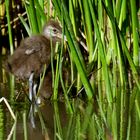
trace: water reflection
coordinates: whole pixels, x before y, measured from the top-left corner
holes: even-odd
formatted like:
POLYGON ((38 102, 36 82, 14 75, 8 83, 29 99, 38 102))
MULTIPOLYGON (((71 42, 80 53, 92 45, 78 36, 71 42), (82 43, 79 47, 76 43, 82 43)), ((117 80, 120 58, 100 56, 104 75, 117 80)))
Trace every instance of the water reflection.
POLYGON ((52 102, 48 100, 49 101, 44 102, 44 103, 41 107, 34 105, 36 106, 31 105, 30 108, 26 108, 26 110, 23 108, 15 110, 16 118, 17 122, 16 123, 16 127, 14 120, 12 120, 11 116, 8 110, 4 111, 5 117, 2 119, 6 120, 3 122, 7 124, 3 126, 6 131, 5 136, 5 138, 9 138, 14 136, 15 134, 16 139, 24 140, 27 137, 27 139, 32 140, 30 139, 39 140, 53 140, 55 135, 55 127, 61 127, 65 126, 67 118, 65 107, 65 104, 62 102, 56 103, 58 102, 52 102), (29 109, 33 108, 34 112, 30 112, 31 110, 29 109), (58 109, 62 109, 60 111, 60 113, 58 109), (54 124, 54 120, 56 123, 58 124, 54 124), (25 123, 24 121, 25 118, 25 123), (27 132, 27 136, 26 135, 27 132), (59 117, 61 118, 58 118, 59 117))
MULTIPOLYGON (((0 109, 0 138, 4 140, 11 137, 11 140, 14 136, 18 140, 26 140, 26 139, 30 140, 34 139, 35 140, 54 140, 58 139, 67 140, 74 140, 72 139, 81 140, 88 140, 103 139, 111 140, 120 138, 120 134, 122 130, 129 131, 131 135, 126 135, 128 136, 122 135, 121 137, 131 137, 136 138, 140 137, 138 131, 134 132, 133 128, 134 128, 140 124, 139 118, 135 114, 137 113, 134 107, 135 102, 138 110, 138 100, 134 100, 130 94, 129 95, 125 92, 120 90, 120 95, 125 97, 130 98, 132 107, 131 105, 129 108, 128 103, 123 105, 122 109, 119 105, 121 101, 120 98, 116 98, 110 107, 109 103, 105 101, 101 102, 97 96, 97 100, 92 101, 88 102, 82 100, 77 97, 76 99, 72 99, 70 102, 73 112, 71 115, 69 112, 66 101, 58 101, 44 100, 41 105, 38 106, 29 102, 29 100, 23 99, 25 100, 20 100, 12 102, 8 101, 10 104, 15 114, 16 118, 16 126, 14 120, 5 105, 3 103, 0 109), (32 111, 30 110, 32 106, 32 111)), ((26 98, 26 96, 23 97, 26 98)))

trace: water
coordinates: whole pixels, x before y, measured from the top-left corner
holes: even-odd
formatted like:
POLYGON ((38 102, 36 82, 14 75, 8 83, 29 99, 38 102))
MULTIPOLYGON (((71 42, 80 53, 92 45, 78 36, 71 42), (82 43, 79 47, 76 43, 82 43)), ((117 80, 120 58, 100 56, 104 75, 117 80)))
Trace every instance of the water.
POLYGON ((101 139, 105 140, 124 139, 136 139, 136 140, 140 138, 139 129, 140 131, 139 102, 139 96, 137 87, 134 88, 133 91, 125 90, 127 91, 118 89, 118 97, 114 99, 113 103, 109 104, 106 99, 102 102, 97 98, 93 101, 88 102, 78 97, 70 99, 70 103, 72 110, 72 112, 69 111, 68 105, 65 100, 58 101, 46 100, 42 101, 41 105, 37 106, 28 100, 28 90, 25 85, 20 86, 16 84, 14 93, 19 96, 16 98, 11 98, 7 83, 1 83, 0 89, 1 97, 5 97, 13 111, 16 118, 16 122, 12 117, 6 105, 2 101, 0 104, 0 140, 4 140, 8 138, 16 140, 33 140, 31 139, 38 140, 74 140, 72 139, 81 140, 96 140, 101 139), (30 110, 32 106, 32 111, 30 110), (23 87, 25 88, 23 91, 23 87))

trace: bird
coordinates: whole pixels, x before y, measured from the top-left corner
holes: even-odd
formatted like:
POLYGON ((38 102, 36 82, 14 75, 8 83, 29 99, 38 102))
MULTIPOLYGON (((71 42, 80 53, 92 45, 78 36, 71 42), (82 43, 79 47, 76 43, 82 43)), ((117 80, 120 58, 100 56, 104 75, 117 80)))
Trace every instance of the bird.
MULTIPOLYGON (((62 29, 59 23, 58 22, 51 19, 48 23, 44 25, 43 29, 41 34, 35 35, 28 37, 21 41, 20 46, 16 49, 12 55, 8 57, 6 64, 6 68, 8 72, 10 72, 15 75, 18 79, 29 79, 29 91, 34 91, 33 90, 34 82, 31 80, 36 79, 37 79, 43 71, 44 67, 45 64, 47 68, 49 66, 51 59, 51 44, 53 48, 54 51, 57 42, 61 43, 63 37, 66 38, 62 33, 62 29)), ((48 97, 52 94, 52 85, 50 85, 51 83, 51 71, 49 71, 45 76, 42 86, 41 91, 43 91, 43 96, 48 97), (47 81, 49 89, 47 90, 45 86, 47 81), (45 87, 46 92, 46 96, 43 89, 42 88, 45 87)), ((29 96, 32 96, 33 93, 31 93, 29 92, 29 96)), ((32 97, 28 97, 31 99, 32 101, 32 97)))
POLYGON ((45 25, 44 25, 42 33, 37 35, 34 35, 30 37, 28 37, 21 41, 20 46, 14 51, 13 55, 9 56, 6 66, 8 71, 12 73, 17 77, 20 79, 25 79, 29 78, 32 72, 34 72, 34 76, 37 77, 42 73, 43 69, 43 65, 45 64, 48 66, 50 62, 51 56, 51 39, 52 41, 52 47, 54 48, 56 44, 56 42, 61 42, 62 38, 62 29, 59 24, 59 23, 53 20, 51 20, 45 25))

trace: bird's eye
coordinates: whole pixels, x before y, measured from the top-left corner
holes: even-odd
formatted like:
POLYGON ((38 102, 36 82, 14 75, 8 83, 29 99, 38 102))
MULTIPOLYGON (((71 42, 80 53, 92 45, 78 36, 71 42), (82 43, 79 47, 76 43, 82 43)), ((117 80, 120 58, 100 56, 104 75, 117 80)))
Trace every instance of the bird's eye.
POLYGON ((57 29, 55 28, 53 28, 53 32, 56 33, 57 33, 57 29))

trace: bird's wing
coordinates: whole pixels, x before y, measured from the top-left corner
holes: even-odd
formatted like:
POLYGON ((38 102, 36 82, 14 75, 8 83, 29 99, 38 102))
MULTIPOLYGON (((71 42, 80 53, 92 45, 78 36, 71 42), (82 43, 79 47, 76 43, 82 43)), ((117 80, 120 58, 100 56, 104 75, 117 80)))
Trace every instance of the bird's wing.
POLYGON ((42 49, 41 43, 39 42, 36 43, 31 46, 26 48, 25 53, 26 55, 30 55, 39 51, 42 49))

